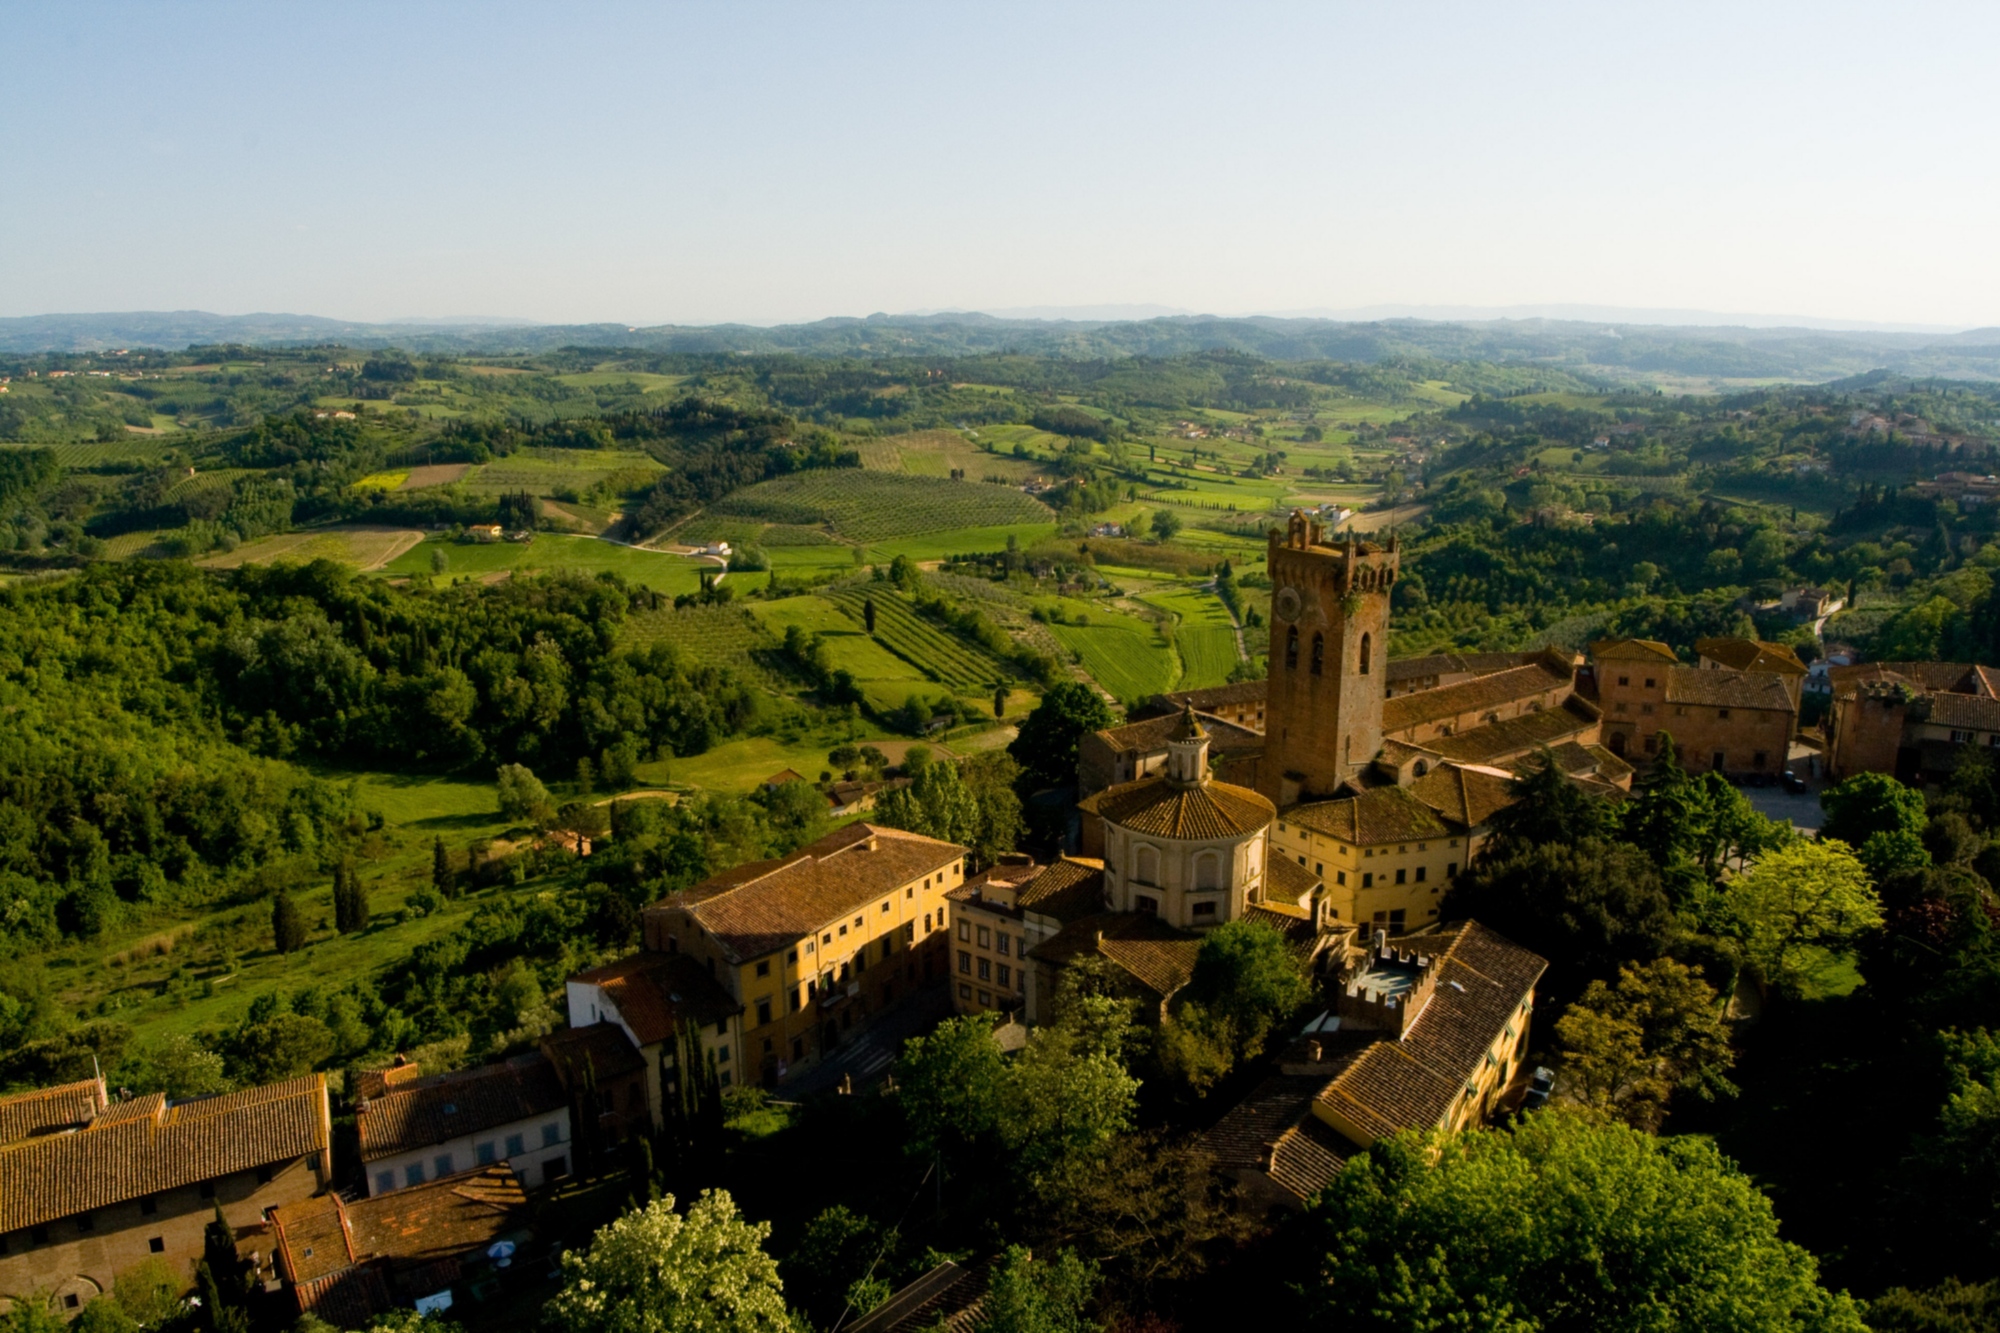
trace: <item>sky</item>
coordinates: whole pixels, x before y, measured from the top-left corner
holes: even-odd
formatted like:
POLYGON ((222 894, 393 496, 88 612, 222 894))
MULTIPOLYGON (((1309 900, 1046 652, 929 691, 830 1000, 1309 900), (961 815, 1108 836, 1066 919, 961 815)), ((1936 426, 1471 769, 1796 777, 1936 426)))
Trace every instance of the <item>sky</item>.
POLYGON ((358 320, 498 316, 553 322, 778 323, 878 312, 1154 307, 1221 314, 1557 305, 1681 309, 1956 328, 2000 324, 2000 78, 2000 6, 1985 4, 1247 4, 613 4, 100 4, 6 0, 0 27, 0 315, 137 310, 283 311, 358 320))

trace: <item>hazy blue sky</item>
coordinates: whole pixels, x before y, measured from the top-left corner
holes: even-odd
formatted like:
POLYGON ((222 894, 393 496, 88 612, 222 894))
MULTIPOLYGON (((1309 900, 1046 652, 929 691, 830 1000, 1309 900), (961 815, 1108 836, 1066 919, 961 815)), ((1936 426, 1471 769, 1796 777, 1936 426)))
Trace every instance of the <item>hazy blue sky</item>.
POLYGON ((778 322, 876 311, 1148 303, 1223 313, 1418 304, 1598 303, 1963 325, 2000 323, 2000 5, 1694 4, 955 5, 35 4, 9 0, 0 19, 0 314, 180 308, 305 312, 358 319, 479 314, 566 321, 778 322))

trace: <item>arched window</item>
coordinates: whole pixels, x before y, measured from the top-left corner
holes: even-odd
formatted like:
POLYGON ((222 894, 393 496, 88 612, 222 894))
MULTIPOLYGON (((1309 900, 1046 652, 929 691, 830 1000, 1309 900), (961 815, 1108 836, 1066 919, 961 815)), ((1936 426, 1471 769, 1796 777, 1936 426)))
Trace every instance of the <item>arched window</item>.
POLYGON ((1310 665, 1311 674, 1318 675, 1323 674, 1324 654, 1324 637, 1322 633, 1316 632, 1313 637, 1310 665))
POLYGON ((1426 760, 1419 759, 1415 762, 1414 769, 1414 773, 1416 777, 1420 778, 1426 775, 1428 771, 1428 765, 1426 760))
POLYGON ((1370 673, 1371 663, 1371 636, 1365 632, 1360 638, 1359 649, 1359 673, 1365 675, 1370 673))
POLYGON ((1135 859, 1135 878, 1138 883, 1156 887, 1159 883, 1159 852, 1151 846, 1141 846, 1137 851, 1135 859))
POLYGON ((1216 852, 1202 852, 1196 859, 1195 870, 1195 889, 1200 890, 1213 890, 1221 888, 1220 859, 1216 852))
POLYGON ((1288 629, 1285 653, 1285 664, 1288 669, 1296 669, 1298 657, 1299 639, 1297 627, 1293 626, 1288 629))

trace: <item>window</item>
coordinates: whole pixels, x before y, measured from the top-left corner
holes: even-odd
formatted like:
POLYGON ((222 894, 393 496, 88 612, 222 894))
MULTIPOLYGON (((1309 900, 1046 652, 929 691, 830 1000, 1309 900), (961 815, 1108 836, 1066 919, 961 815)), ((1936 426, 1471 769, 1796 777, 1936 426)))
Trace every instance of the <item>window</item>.
POLYGON ((1653 736, 1647 736, 1644 741, 1644 749, 1647 754, 1652 754, 1656 753, 1657 747, 1657 735, 1653 736))
POLYGON ((420 1185, 424 1179, 422 1163, 413 1163, 405 1166, 405 1183, 411 1186, 420 1185))
POLYGON ((972 997, 972 987, 967 983, 961 983, 958 988, 959 996, 962 1000, 970 1001, 972 997))
POLYGON ((1386 911, 1378 911, 1373 914, 1373 922, 1378 925, 1385 925, 1392 929, 1401 929, 1405 924, 1406 912, 1403 908, 1386 911))
POLYGON ((1364 873, 1362 878, 1363 882, 1361 887, 1365 889, 1373 887, 1373 872, 1368 873, 1364 873))
POLYGON ((1196 918, 1214 918, 1217 914, 1217 904, 1212 901, 1203 901, 1192 904, 1192 916, 1196 918))
POLYGON ((435 1156, 433 1164, 433 1174, 437 1177, 447 1176, 453 1173, 453 1154, 446 1153, 435 1156))
POLYGON ((821 939, 821 943, 825 945, 831 945, 833 941, 833 937, 831 933, 823 933, 821 939))
POLYGON ((786 960, 788 964, 795 964, 798 960, 798 950, 795 948, 787 951, 786 960))
POLYGON ((1010 937, 1004 932, 996 932, 996 944, 997 952, 1004 957, 1010 954, 1010 937))
POLYGON ((1347 882, 1346 872, 1343 870, 1336 870, 1336 881, 1339 886, 1345 886, 1347 882))
POLYGON ((889 901, 885 900, 880 906, 880 912, 885 914, 890 911, 891 905, 889 901))
POLYGON ((968 922, 962 920, 958 923, 957 932, 958 938, 963 941, 970 941, 971 937, 971 928, 968 922))
POLYGON ((769 976, 770 972, 770 965, 768 960, 757 962, 755 975, 760 978, 769 976))
POLYGON ((926 933, 929 933, 931 929, 931 914, 926 913, 923 920, 923 928, 926 933))
POLYGON ((1721 707, 1718 711, 1718 718, 1722 719, 1726 719, 1730 717, 1730 709, 1721 707))
POLYGON ((991 981, 991 961, 983 957, 977 960, 977 975, 981 981, 991 981))
POLYGON ((1322 633, 1316 631, 1313 637, 1309 670, 1312 675, 1323 675, 1324 655, 1324 637, 1322 633))
POLYGON ((1359 646, 1358 663, 1359 673, 1363 675, 1369 674, 1371 669, 1371 636, 1367 633, 1363 633, 1360 639, 1359 646))
POLYGON ((1753 754, 1752 765, 1753 769, 1761 770, 1765 767, 1767 758, 1766 752, 1758 751, 1753 754))
POLYGON ((1141 913, 1152 915, 1158 915, 1158 901, 1151 896, 1139 895, 1134 898, 1134 910, 1141 913))
POLYGON ((164 1238, 159 1236, 149 1238, 148 1244, 149 1251, 156 1254, 164 1252, 165 1247, 164 1238))
POLYGON ((915 931, 915 922, 905 922, 903 928, 903 937, 906 942, 913 942, 915 931))
POLYGON ((492 1140, 476 1144, 475 1152, 477 1164, 483 1166, 492 1164, 496 1159, 496 1145, 492 1140))
POLYGON ((1137 851, 1135 862, 1135 879, 1138 883, 1151 886, 1159 884, 1160 880, 1158 850, 1150 846, 1141 846, 1137 851))
POLYGON ((911 887, 906 887, 905 894, 906 900, 913 898, 915 890, 911 887))
MULTIPOLYGON (((977 942, 980 948, 989 948, 991 943, 991 932, 986 926, 978 926, 977 931, 977 942)), ((962 928, 964 923, 960 923, 962 928)))
POLYGON ((1011 968, 1007 965, 1000 965, 997 970, 996 983, 1003 988, 1011 987, 1011 968))
POLYGON ((759 1026, 767 1025, 773 1020, 770 999, 760 999, 757 1003, 757 1020, 759 1026))
MULTIPOLYGON (((542 1143, 544 1147, 554 1146, 561 1142, 561 1125, 557 1122, 550 1122, 541 1125, 542 1143)), ((724 1048, 719 1054, 718 1059, 726 1057, 728 1048, 724 1048)))
POLYGON ((394 1187, 394 1177, 393 1172, 385 1170, 377 1173, 375 1179, 376 1193, 382 1193, 390 1192, 394 1187))
POLYGON ((508 1135, 505 1141, 506 1154, 509 1158, 519 1155, 525 1151, 524 1137, 520 1134, 508 1135))
POLYGON ((1629 676, 1623 675, 1618 677, 1618 684, 1621 686, 1627 686, 1630 682, 1629 676))
POLYGON ((1288 629, 1285 650, 1285 665, 1288 670, 1296 668, 1298 660, 1299 637, 1297 627, 1293 626, 1288 629))
POLYGON ((881 949, 880 951, 882 959, 887 960, 890 956, 893 950, 894 940, 890 937, 884 937, 881 941, 881 949))
POLYGON ((789 1007, 791 1012, 797 1012, 802 1008, 803 1000, 800 994, 796 989, 788 993, 790 1001, 789 1007))
POLYGON ((718 1021, 716 1030, 718 1036, 726 1036, 728 1032, 728 1018, 725 1017, 718 1021))
POLYGON ((66 1293, 63 1298, 63 1304, 66 1309, 75 1309, 80 1307, 81 1303, 81 1299, 79 1293, 66 1293))
POLYGON ((958 954, 958 970, 962 973, 971 973, 971 954, 967 951, 960 950, 958 954))
POLYGON ((1212 890, 1221 888, 1220 858, 1215 852, 1204 852, 1197 857, 1195 867, 1195 889, 1200 890, 1212 890))
POLYGON ((865 922, 865 916, 857 916, 852 923, 856 930, 863 929, 865 922))
POLYGON ((1315 875, 1324 876, 1324 867, 1322 862, 1314 862, 1314 871, 1315 875))
POLYGON ((809 954, 815 952, 815 945, 813 941, 808 940, 805 945, 805 951, 809 954))
POLYGON ((844 923, 838 927, 838 934, 843 937, 848 933, 848 926, 844 923))
POLYGON ((1640 710, 1642 715, 1651 715, 1654 711, 1654 706, 1650 703, 1643 703, 1640 710))
POLYGON ((1455 877, 1457 870, 1457 862, 1452 862, 1447 864, 1447 878, 1455 877))
POLYGON ((1646 688, 1654 688, 1656 685, 1656 678, 1647 677, 1644 682, 1646 688))
POLYGON ((980 990, 977 994, 978 1003, 982 1005, 991 1005, 991 992, 984 990, 980 990))
POLYGON ((1407 871, 1403 868, 1398 868, 1395 873, 1395 883, 1399 885, 1406 883, 1407 871))

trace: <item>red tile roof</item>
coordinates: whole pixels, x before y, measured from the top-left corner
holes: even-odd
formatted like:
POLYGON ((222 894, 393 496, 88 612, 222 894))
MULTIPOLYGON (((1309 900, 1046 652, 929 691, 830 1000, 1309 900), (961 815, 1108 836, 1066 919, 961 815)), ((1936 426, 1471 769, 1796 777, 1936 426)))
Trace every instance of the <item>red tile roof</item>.
POLYGON ((1453 832, 1432 808, 1412 794, 1413 789, 1398 787, 1372 788, 1357 795, 1299 805, 1284 811, 1284 818, 1298 827, 1329 835, 1352 844, 1369 846, 1447 836, 1453 832))
POLYGON ((568 1105, 568 1098, 549 1059, 537 1052, 501 1062, 417 1080, 366 1102, 357 1109, 356 1121, 361 1159, 370 1162, 559 1110, 568 1105))
POLYGON ((786 857, 742 866, 697 885, 655 908, 683 906, 734 961, 741 962, 783 949, 900 888, 960 862, 967 851, 962 846, 868 823, 853 823, 786 857))
MULTIPOLYGON (((1670 704, 1686 704, 1792 712, 1794 707, 1782 677, 1774 673, 1761 671, 1749 673, 1688 667, 1673 667, 1666 674, 1665 701, 1670 704)), ((1663 728, 1671 731, 1671 723, 1665 723, 1663 728)))
POLYGON ((1153 836, 1191 841, 1247 836, 1268 825, 1277 813, 1273 803, 1250 789, 1212 780, 1200 784, 1182 785, 1157 775, 1110 787, 1079 802, 1079 808, 1096 813, 1111 824, 1153 836))
POLYGON ((573 976, 570 980, 595 985, 603 991, 643 1048, 677 1036, 685 1022, 700 1027, 741 1012, 742 1008, 698 962, 689 955, 642 952, 573 976))
POLYGON ((318 1075, 169 1106, 158 1096, 97 1119, 80 1131, 26 1138, 0 1147, 0 1232, 16 1230, 128 1200, 326 1151, 330 1141, 330 1113, 324 1075, 318 1075))
POLYGON ((539 1046, 567 1087, 582 1087, 586 1069, 597 1082, 643 1072, 647 1067, 646 1061, 622 1028, 613 1022, 605 1021, 553 1032, 540 1039, 539 1046))
POLYGON ((1678 663, 1678 658, 1669 646, 1661 642, 1638 639, 1608 639, 1593 642, 1589 647, 1589 656, 1593 661, 1638 660, 1655 662, 1678 663))
POLYGON ((73 1083, 19 1093, 0 1099, 0 1146, 36 1134, 59 1129, 82 1127, 107 1107, 105 1087, 97 1078, 73 1083))
POLYGON ((1533 663, 1439 688, 1395 696, 1384 701, 1382 726, 1385 734, 1531 699, 1568 683, 1574 674, 1546 656, 1538 656, 1533 663))
POLYGON ((1194 962, 1200 948, 1200 938, 1175 928, 1154 916, 1138 913, 1103 913, 1074 920, 1054 936, 1033 948, 1030 956, 1062 966, 1080 956, 1094 954, 1112 961, 1142 985, 1165 999, 1179 990, 1191 978, 1194 962))
POLYGON ((1784 675, 1804 677, 1808 670, 1789 645, 1736 637, 1698 639, 1694 646, 1697 654, 1725 667, 1741 671, 1766 671, 1784 675))

